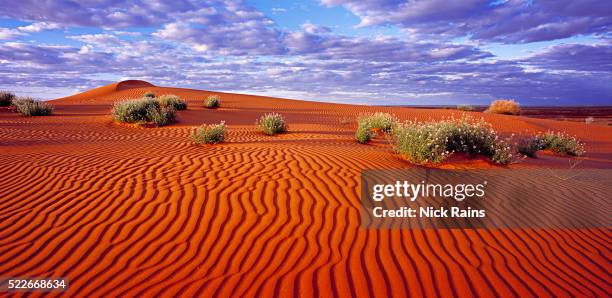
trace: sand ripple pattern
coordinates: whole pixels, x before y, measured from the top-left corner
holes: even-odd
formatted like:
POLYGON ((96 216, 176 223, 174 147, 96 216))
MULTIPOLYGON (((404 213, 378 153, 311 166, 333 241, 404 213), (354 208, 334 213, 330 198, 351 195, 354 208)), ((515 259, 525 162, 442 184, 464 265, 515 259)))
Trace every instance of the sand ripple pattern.
MULTIPOLYGON (((182 296, 219 297, 255 296, 392 297, 451 296, 455 297, 610 296, 612 232, 608 229, 367 230, 360 227, 359 204, 360 170, 372 168, 398 168, 411 166, 393 156, 383 141, 367 146, 353 143, 352 124, 340 120, 375 108, 303 102, 235 95, 223 95, 224 107, 216 112, 198 106, 198 102, 207 92, 149 87, 109 92, 97 98, 83 97, 56 101, 58 116, 27 119, 5 113, 0 114, 0 276, 65 276, 71 280, 70 297, 159 297, 182 296), (113 99, 135 96, 152 88, 189 98, 191 110, 180 112, 178 124, 158 129, 135 128, 112 124, 107 114, 113 99), (195 146, 186 138, 194 125, 226 120, 230 128, 229 142, 215 146, 195 146), (252 124, 257 116, 266 111, 286 113, 292 133, 269 138, 255 131, 252 124)), ((598 159, 611 160, 610 128, 587 132, 577 123, 567 123, 568 130, 580 133, 583 139, 604 142, 594 151, 598 159)), ((509 131, 552 126, 552 121, 521 118, 501 128, 509 131)), ((404 119, 429 117, 426 112, 407 109, 393 110, 404 119)), ((549 159, 555 166, 565 166, 565 160, 549 159)), ((499 126, 503 116, 490 118, 499 126)), ((520 166, 540 166, 536 161, 520 166)))

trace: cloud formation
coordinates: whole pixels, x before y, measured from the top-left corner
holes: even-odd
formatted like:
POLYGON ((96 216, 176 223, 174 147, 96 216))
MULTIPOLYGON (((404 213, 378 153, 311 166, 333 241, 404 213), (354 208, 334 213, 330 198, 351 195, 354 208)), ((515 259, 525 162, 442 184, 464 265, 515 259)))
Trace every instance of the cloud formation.
POLYGON ((320 0, 324 4, 330 6, 342 5, 361 18, 360 26, 392 24, 398 25, 413 34, 427 34, 452 38, 459 37, 468 37, 475 40, 508 43, 522 43, 552 40, 574 36, 598 33, 609 33, 612 26, 612 6, 605 1, 593 0, 576 1, 572 0, 547 0, 539 1, 517 0, 498 1, 480 0, 447 0, 413 1, 387 0, 383 1, 359 0, 320 0))
MULTIPOLYGON (((527 2, 521 1, 440 0, 422 1, 369 1, 323 0, 324 5, 345 7, 359 17, 361 27, 394 26, 401 29, 402 35, 338 34, 335 29, 305 20, 300 27, 289 29, 280 26, 268 15, 241 1, 177 1, 172 3, 160 1, 131 1, 126 4, 120 1, 108 0, 82 2, 70 1, 10 1, 0 9, 0 15, 26 23, 0 28, 0 87, 90 88, 128 78, 148 80, 155 84, 284 96, 298 96, 305 99, 386 104, 443 104, 464 103, 485 104, 496 98, 514 98, 525 104, 612 103, 612 46, 609 35, 611 9, 594 1, 591 6, 564 0, 527 2), (520 44, 589 35, 589 42, 552 42, 511 59, 503 59, 484 47, 491 43, 520 44), (64 41, 32 40, 35 36, 50 31, 63 35, 64 41)), ((291 14, 291 10, 277 9, 273 13, 291 14)))

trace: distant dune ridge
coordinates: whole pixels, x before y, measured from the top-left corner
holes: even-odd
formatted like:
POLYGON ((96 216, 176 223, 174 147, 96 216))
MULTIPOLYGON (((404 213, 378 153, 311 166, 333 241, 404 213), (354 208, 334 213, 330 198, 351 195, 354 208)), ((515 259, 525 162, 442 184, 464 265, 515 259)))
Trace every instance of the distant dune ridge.
MULTIPOLYGON (((157 296, 369 296, 380 297, 403 296, 609 296, 612 291, 610 280, 611 229, 585 229, 369 230, 361 228, 359 210, 360 174, 363 169, 413 167, 410 163, 397 158, 383 139, 374 139, 369 146, 354 141, 356 122, 350 120, 363 113, 388 112, 402 120, 435 119, 461 115, 461 111, 345 105, 155 86, 142 80, 123 81, 52 101, 56 108, 54 116, 27 118, 0 110, 0 218, 0 276, 62 276, 70 279, 70 297, 157 296), (163 94, 175 94, 188 101, 188 109, 177 114, 177 123, 162 128, 137 128, 113 124, 109 109, 116 100, 142 96, 147 91, 163 94), (224 122, 228 125, 225 143, 207 147, 194 145, 188 138, 196 126, 224 122), (271 111, 284 115, 290 132, 270 137, 256 130, 254 120, 271 111), (213 110, 204 108, 203 100, 212 93, 221 95, 222 107, 213 110)), ((559 130, 576 136, 587 144, 587 155, 570 163, 568 158, 545 153, 509 168, 571 167, 612 168, 612 127, 501 115, 468 112, 487 121, 503 134, 559 130)), ((452 157, 442 168, 499 168, 483 158, 452 157)), ((579 198, 585 204, 589 198, 579 198)))

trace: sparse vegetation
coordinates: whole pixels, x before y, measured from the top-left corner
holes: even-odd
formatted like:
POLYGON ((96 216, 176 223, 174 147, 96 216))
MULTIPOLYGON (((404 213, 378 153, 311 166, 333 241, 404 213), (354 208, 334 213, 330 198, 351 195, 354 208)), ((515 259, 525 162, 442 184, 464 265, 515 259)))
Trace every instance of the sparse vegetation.
POLYGON ((501 140, 491 126, 482 120, 477 122, 465 117, 461 119, 450 119, 441 121, 423 122, 409 122, 397 125, 393 132, 392 142, 396 152, 403 157, 414 163, 421 164, 442 162, 455 152, 461 152, 471 155, 482 155, 488 157, 494 162, 500 164, 508 164, 513 161, 513 155, 510 147, 506 141, 501 140))
POLYGON ((219 95, 209 95, 205 101, 205 107, 211 109, 219 107, 221 103, 221 99, 219 95))
POLYGON ((144 93, 143 97, 148 98, 155 98, 156 96, 156 94, 155 93, 151 91, 146 91, 148 92, 144 93))
POLYGON ((584 144, 574 137, 564 133, 560 132, 553 132, 549 131, 542 136, 541 135, 542 143, 541 149, 546 150, 550 150, 553 152, 560 154, 565 154, 573 156, 582 156, 585 152, 584 144))
POLYGON ((539 135, 534 137, 528 137, 519 139, 517 146, 518 152, 528 157, 533 158, 537 158, 537 151, 542 149, 544 145, 543 139, 539 135))
POLYGON ((175 120, 175 115, 176 109, 172 106, 161 106, 158 108, 150 108, 148 111, 148 116, 151 122, 159 126, 164 126, 173 123, 175 120))
POLYGON ((519 115, 520 113, 520 109, 519 105, 516 101, 512 100, 500 99, 501 100, 496 100, 492 102, 487 110, 485 110, 485 113, 505 114, 508 115, 519 115))
POLYGON ((375 136, 380 132, 386 133, 390 133, 397 124, 397 119, 392 115, 388 113, 377 112, 372 114, 362 115, 357 119, 358 125, 355 137, 358 142, 363 144, 368 142, 375 136))
POLYGON ((473 111, 476 109, 473 106, 465 104, 461 104, 457 105, 457 110, 464 111, 473 111))
POLYGON ((15 96, 13 93, 6 91, 0 91, 0 106, 10 106, 15 98, 15 96))
POLYGON ((161 95, 158 99, 161 106, 164 107, 171 106, 175 108, 177 110, 183 110, 187 109, 187 102, 180 98, 179 96, 175 95, 161 95))
POLYGON ((256 122, 256 124, 259 130, 268 135, 273 135, 287 131, 288 127, 283 116, 277 113, 269 113, 260 117, 256 122))
POLYGON ((591 124, 595 121, 594 117, 590 116, 590 117, 585 118, 585 123, 587 124, 591 124))
POLYGON ((127 100, 115 103, 112 110, 113 119, 120 122, 131 123, 141 123, 139 124, 153 123, 159 126, 163 126, 172 123, 175 119, 174 115, 176 110, 173 106, 168 106, 162 107, 157 99, 145 97, 144 98, 127 100))
POLYGON ((28 97, 20 97, 22 98, 13 99, 11 104, 15 107, 15 111, 25 116, 46 116, 51 114, 53 110, 53 106, 51 104, 28 97))
POLYGON ((218 124, 205 125, 199 126, 191 137, 193 141, 197 144, 214 144, 224 142, 226 133, 226 129, 225 122, 223 121, 218 124))

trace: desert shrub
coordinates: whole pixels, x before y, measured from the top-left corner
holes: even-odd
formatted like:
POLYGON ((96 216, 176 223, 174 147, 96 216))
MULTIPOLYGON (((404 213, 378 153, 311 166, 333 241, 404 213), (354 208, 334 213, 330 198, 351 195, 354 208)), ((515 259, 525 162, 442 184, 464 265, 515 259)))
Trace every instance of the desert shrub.
POLYGON ((220 96, 216 95, 209 95, 205 101, 205 107, 208 108, 216 108, 220 106, 220 100, 221 102, 220 96))
POLYGON ((146 91, 148 92, 144 93, 143 97, 148 98, 155 98, 156 96, 156 94, 155 93, 151 91, 146 91))
POLYGON ((362 144, 364 144, 370 141, 372 138, 374 134, 372 131, 363 126, 358 126, 357 131, 356 129, 355 137, 358 142, 362 144))
POLYGON ((358 142, 363 144, 368 142, 379 132, 390 133, 396 125, 397 121, 395 117, 388 113, 377 112, 377 113, 368 114, 359 116, 357 121, 358 125, 355 137, 358 142))
POLYGON ((588 124, 592 124, 594 121, 595 120, 594 117, 590 116, 590 117, 585 118, 585 123, 588 124))
POLYGON ((175 115, 176 109, 172 106, 161 106, 158 108, 148 108, 148 117, 150 121, 158 126, 164 126, 173 123, 175 120, 175 115))
POLYGON ((53 112, 53 107, 51 104, 41 101, 37 100, 27 97, 23 97, 12 100, 12 104, 15 108, 15 111, 25 116, 44 116, 49 115, 53 112))
POLYGON ((395 151, 405 158, 417 164, 434 163, 442 162, 455 152, 463 152, 469 155, 482 155, 488 157, 494 162, 500 164, 509 164, 513 158, 510 147, 505 141, 501 140, 489 124, 482 121, 475 122, 468 118, 461 119, 451 119, 435 122, 409 122, 397 125, 393 132, 392 140, 395 151))
POLYGON ((161 95, 158 99, 160 104, 162 107, 171 106, 175 108, 177 110, 183 110, 187 109, 187 103, 177 95, 161 95))
POLYGON ((0 106, 10 106, 15 98, 15 96, 13 93, 6 91, 0 91, 0 106))
POLYGON ((519 139, 517 146, 517 151, 522 154, 528 157, 533 158, 537 158, 537 151, 543 149, 544 145, 544 142, 541 136, 534 137, 528 137, 519 139))
POLYGON ((162 107, 156 99, 146 97, 139 99, 134 99, 117 102, 113 105, 112 113, 113 119, 120 122, 131 123, 153 123, 159 126, 170 124, 175 120, 174 114, 176 110, 173 106, 168 106, 162 107))
POLYGON ((551 150, 553 152, 561 154, 565 154, 573 156, 582 156, 585 152, 584 144, 580 142, 577 138, 561 132, 553 132, 549 131, 542 136, 542 144, 541 149, 547 150, 551 150))
POLYGON ((269 113, 260 117, 256 122, 256 124, 259 130, 268 135, 274 135, 278 133, 286 132, 288 128, 283 116, 277 113, 269 113))
POLYGON ((461 104, 457 105, 457 110, 464 111, 473 111, 476 109, 473 106, 465 104, 461 104))
POLYGON ((112 112, 113 117, 116 121, 128 123, 143 123, 150 122, 149 113, 150 115, 150 110, 157 109, 160 107, 159 102, 151 98, 146 97, 139 99, 130 99, 118 102, 115 103, 113 107, 112 112))
POLYGON ((223 142, 225 140, 226 130, 225 122, 221 121, 219 124, 203 125, 198 127, 192 136, 192 140, 197 144, 214 144, 223 142))
POLYGON ((520 109, 519 105, 516 101, 512 100, 499 99, 501 100, 496 100, 492 102, 487 110, 485 110, 485 114, 486 113, 505 114, 510 115, 517 115, 520 113, 520 109))

